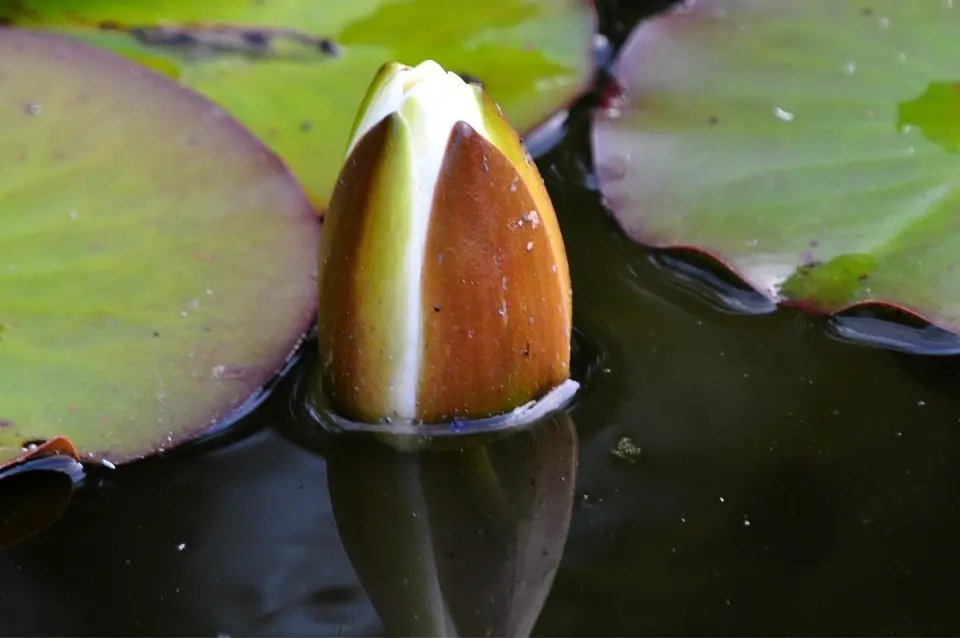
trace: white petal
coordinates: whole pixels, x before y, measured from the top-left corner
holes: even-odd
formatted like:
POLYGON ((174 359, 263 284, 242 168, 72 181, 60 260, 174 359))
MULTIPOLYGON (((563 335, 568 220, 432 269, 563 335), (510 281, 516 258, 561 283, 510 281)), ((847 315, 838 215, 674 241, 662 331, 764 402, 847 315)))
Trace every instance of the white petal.
POLYGON ((350 142, 345 157, 349 157, 359 140, 371 129, 378 124, 391 113, 399 110, 404 98, 404 89, 403 82, 398 79, 410 71, 409 67, 398 66, 392 75, 384 80, 371 100, 358 125, 353 138, 350 142))
POLYGON ((423 345, 422 273, 433 199, 453 127, 460 121, 466 122, 479 134, 490 140, 484 124, 481 98, 476 87, 466 83, 456 74, 447 72, 435 62, 428 60, 413 68, 397 65, 397 69, 384 79, 363 113, 347 152, 348 157, 360 139, 385 118, 396 113, 410 131, 412 160, 411 190, 403 189, 412 199, 407 206, 397 206, 395 210, 382 211, 388 215, 410 213, 410 237, 404 248, 402 271, 404 298, 402 305, 402 352, 391 381, 393 413, 400 418, 416 418, 423 345))
MULTIPOLYGON (((407 94, 417 85, 426 84, 441 83, 447 78, 448 74, 440 65, 430 59, 414 67, 398 65, 395 71, 388 77, 384 79, 376 94, 371 100, 349 145, 346 156, 349 156, 359 139, 391 113, 400 110, 407 94)), ((449 74, 461 82, 460 78, 454 74, 449 74)))
POLYGON ((423 343, 422 326, 422 272, 433 199, 451 132, 458 121, 465 121, 481 134, 485 135, 481 108, 474 89, 455 74, 445 72, 435 62, 423 63, 416 69, 418 82, 405 83, 409 87, 399 113, 407 123, 412 134, 415 173, 412 177, 414 181, 410 241, 406 247, 404 272, 407 278, 406 326, 409 331, 404 340, 408 347, 402 365, 398 366, 395 382, 398 415, 413 417, 417 412, 416 399, 418 392, 423 343))

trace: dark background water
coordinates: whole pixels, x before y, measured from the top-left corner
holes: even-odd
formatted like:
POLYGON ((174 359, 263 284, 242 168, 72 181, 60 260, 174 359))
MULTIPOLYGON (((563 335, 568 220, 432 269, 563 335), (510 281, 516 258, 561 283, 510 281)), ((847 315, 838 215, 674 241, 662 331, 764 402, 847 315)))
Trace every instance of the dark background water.
MULTIPOLYGON (((575 323, 584 343, 577 365, 590 372, 573 414, 580 436, 580 468, 571 531, 558 576, 535 631, 542 635, 681 634, 956 634, 953 577, 960 566, 960 519, 955 496, 960 485, 960 408, 957 358, 909 355, 845 343, 833 337, 827 320, 784 309, 771 312, 754 297, 696 275, 626 240, 604 212, 590 179, 586 119, 593 95, 574 111, 563 143, 537 159, 557 206, 568 249, 575 293, 575 323), (611 452, 625 436, 642 451, 629 461, 611 452), (735 301, 759 314, 734 313, 735 301)), ((341 546, 331 512, 324 457, 295 442, 300 412, 291 388, 312 363, 310 343, 303 361, 260 409, 221 440, 113 472, 92 473, 59 523, 32 540, 0 552, 0 633, 12 635, 376 635, 384 632, 341 546)), ((640 17, 668 3, 599 1, 603 30, 617 45, 640 17)))

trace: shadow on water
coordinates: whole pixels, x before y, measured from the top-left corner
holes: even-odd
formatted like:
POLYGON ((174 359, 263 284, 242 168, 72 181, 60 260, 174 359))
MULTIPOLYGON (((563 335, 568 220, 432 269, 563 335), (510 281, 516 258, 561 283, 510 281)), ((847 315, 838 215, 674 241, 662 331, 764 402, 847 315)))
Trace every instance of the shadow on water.
MULTIPOLYGON (((533 633, 539 635, 953 634, 957 630, 952 578, 960 568, 958 492, 960 488, 960 367, 953 338, 925 327, 854 312, 835 320, 764 306, 705 265, 677 253, 648 251, 626 240, 603 211, 591 180, 583 108, 572 113, 563 142, 538 160, 557 206, 569 254, 575 291, 576 367, 584 382, 571 414, 577 431, 555 421, 544 434, 521 433, 486 447, 490 484, 475 472, 478 450, 458 456, 399 456, 387 449, 306 441, 293 388, 315 362, 309 342, 297 367, 237 430, 244 434, 118 470, 92 469, 57 525, 0 553, 0 611, 5 635, 383 635, 377 609, 394 631, 428 632, 409 612, 444 608, 463 631, 508 631, 529 621, 559 559, 559 568, 533 633), (579 445, 576 486, 562 479, 579 445), (436 595, 424 600, 427 581, 436 595)), ((622 39, 644 3, 607 1, 604 25, 614 46, 622 39)))
POLYGON ((341 441, 327 451, 328 480, 333 510, 343 545, 360 580, 388 630, 395 635, 424 636, 528 636, 550 590, 567 539, 574 496, 578 441, 572 419, 564 412, 549 415, 528 428, 473 443, 469 436, 444 449, 404 453, 376 441, 341 441))

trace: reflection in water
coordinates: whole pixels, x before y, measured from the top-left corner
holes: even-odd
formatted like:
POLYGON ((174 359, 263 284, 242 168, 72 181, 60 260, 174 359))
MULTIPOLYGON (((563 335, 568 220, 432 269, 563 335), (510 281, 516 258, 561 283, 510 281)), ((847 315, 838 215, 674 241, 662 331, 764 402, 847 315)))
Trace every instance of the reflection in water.
POLYGON ((827 325, 828 334, 839 340, 861 345, 907 353, 935 356, 948 356, 960 354, 960 335, 948 331, 906 313, 883 307, 861 307, 851 309, 844 313, 831 318, 827 325))
POLYGON ((718 263, 710 262, 713 258, 692 250, 682 249, 661 249, 649 251, 648 259, 665 281, 709 304, 713 309, 726 313, 740 315, 752 315, 767 314, 775 311, 777 307, 775 302, 749 287, 718 263))
POLYGON ((399 635, 523 636, 530 633, 548 594, 560 562, 569 529, 574 493, 578 446, 575 428, 569 415, 557 411, 529 427, 491 436, 467 436, 426 451, 403 452, 367 437, 338 438, 327 455, 329 491, 341 541, 362 584, 388 630, 399 635))
POLYGON ((50 456, 29 461, 0 472, 0 549, 8 548, 34 536, 59 519, 66 510, 73 495, 74 486, 84 478, 81 465, 71 456, 55 454, 50 456))

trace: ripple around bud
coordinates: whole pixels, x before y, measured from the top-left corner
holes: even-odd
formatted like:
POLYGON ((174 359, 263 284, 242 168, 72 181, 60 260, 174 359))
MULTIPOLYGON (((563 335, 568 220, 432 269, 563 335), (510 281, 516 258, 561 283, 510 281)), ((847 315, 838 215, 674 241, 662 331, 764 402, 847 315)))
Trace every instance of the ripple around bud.
POLYGON ((303 393, 302 404, 311 425, 317 426, 323 433, 334 436, 346 434, 361 435, 372 435, 400 450, 413 451, 453 441, 462 442, 463 437, 506 433, 510 431, 531 427, 546 417, 569 406, 581 384, 569 378, 539 399, 530 402, 507 413, 480 419, 463 419, 431 424, 410 420, 396 419, 379 423, 364 423, 349 420, 335 413, 329 406, 318 384, 311 384, 310 389, 303 393))

